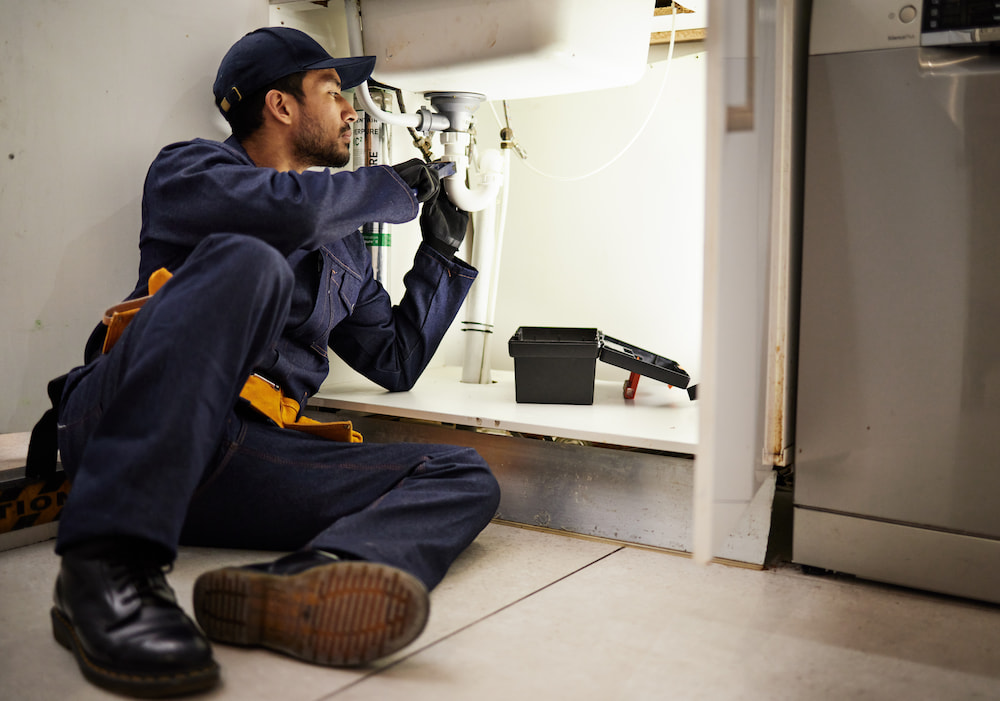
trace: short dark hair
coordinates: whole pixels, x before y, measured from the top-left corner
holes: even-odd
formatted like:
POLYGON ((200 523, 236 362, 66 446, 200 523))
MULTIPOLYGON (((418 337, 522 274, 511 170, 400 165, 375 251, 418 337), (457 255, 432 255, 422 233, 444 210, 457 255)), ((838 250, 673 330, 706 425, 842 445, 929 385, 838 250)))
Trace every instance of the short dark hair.
POLYGON ((263 113, 265 97, 270 90, 277 90, 290 94, 299 101, 304 100, 304 92, 302 86, 305 72, 297 72, 279 79, 236 104, 226 115, 227 120, 232 128, 233 134, 238 140, 242 141, 253 135, 263 125, 263 113))

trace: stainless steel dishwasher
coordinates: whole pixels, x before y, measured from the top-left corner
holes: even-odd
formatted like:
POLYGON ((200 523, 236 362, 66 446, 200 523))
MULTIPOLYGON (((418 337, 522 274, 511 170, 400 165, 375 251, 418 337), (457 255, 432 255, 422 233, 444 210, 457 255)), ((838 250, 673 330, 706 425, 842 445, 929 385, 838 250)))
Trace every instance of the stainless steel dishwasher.
POLYGON ((1000 48, 1000 1, 932 0, 911 3, 876 0, 814 0, 808 73, 797 405, 793 559, 799 563, 882 581, 1000 603, 1000 48))

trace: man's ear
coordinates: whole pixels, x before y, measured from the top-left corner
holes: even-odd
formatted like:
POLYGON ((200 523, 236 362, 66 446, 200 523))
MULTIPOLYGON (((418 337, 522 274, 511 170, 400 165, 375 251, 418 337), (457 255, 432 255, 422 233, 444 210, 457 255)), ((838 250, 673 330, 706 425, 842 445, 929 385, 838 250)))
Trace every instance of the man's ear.
POLYGON ((271 90, 265 95, 264 106, 265 113, 281 123, 286 124, 290 124, 296 112, 297 107, 297 103, 293 96, 278 90, 271 90))

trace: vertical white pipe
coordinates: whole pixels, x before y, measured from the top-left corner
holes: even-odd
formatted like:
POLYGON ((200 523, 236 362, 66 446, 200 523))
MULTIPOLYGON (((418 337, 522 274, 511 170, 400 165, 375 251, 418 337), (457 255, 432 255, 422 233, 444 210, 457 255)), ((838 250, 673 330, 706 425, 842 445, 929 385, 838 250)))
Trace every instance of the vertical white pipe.
POLYGON ((492 330, 495 322, 495 313, 497 298, 497 291, 500 274, 501 255, 506 224, 507 212, 509 202, 511 149, 505 148, 503 152, 503 183, 501 187, 501 198, 499 220, 496 230, 496 239, 493 248, 494 259, 490 276, 490 286, 488 306, 487 322, 492 330))
POLYGON ((474 213, 472 264, 479 272, 475 285, 477 289, 476 294, 470 296, 467 317, 469 322, 473 323, 484 324, 488 323, 489 303, 489 291, 492 279, 492 271, 495 254, 496 228, 496 209, 489 207, 474 213))
POLYGON ((492 335, 492 326, 488 323, 490 291, 492 287, 492 271, 495 258, 496 223, 496 207, 487 207, 473 214, 474 230, 472 264, 480 271, 467 300, 467 314, 463 327, 465 346, 462 381, 468 383, 488 384, 492 381, 489 360, 489 340, 492 335))
MULTIPOLYGON (((502 227, 498 227, 498 214, 495 202, 474 213, 474 229, 472 263, 479 271, 479 276, 474 284, 467 301, 467 313, 463 328, 465 336, 465 350, 462 381, 468 383, 488 384, 492 382, 490 358, 490 350, 495 312, 496 280, 499 269, 500 249, 499 244, 502 239, 502 227)), ((487 173, 495 173, 501 169, 504 182, 509 178, 509 153, 503 159, 497 151, 491 150, 484 153, 478 165, 487 173)), ((507 187, 503 187, 504 199, 505 202, 507 187)), ((501 218, 505 210, 501 206, 501 218)))

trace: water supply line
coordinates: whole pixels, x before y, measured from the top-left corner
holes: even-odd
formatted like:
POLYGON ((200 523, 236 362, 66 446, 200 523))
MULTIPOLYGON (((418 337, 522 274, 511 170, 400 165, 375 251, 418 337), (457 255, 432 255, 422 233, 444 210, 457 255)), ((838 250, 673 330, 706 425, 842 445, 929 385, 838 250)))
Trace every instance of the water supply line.
MULTIPOLYGON (((656 96, 645 118, 639 128, 635 130, 632 137, 618 153, 603 164, 584 174, 573 176, 563 176, 551 174, 538 169, 530 163, 524 150, 515 142, 512 146, 526 168, 540 176, 556 181, 571 182, 587 179, 603 171, 619 160, 634 144, 650 123, 659 104, 670 75, 670 69, 673 62, 676 34, 677 3, 671 3, 671 19, 670 38, 665 70, 656 96)), ((508 129, 510 126, 506 101, 504 101, 504 110, 508 129)), ((498 123, 502 123, 492 104, 489 104, 498 123)))

